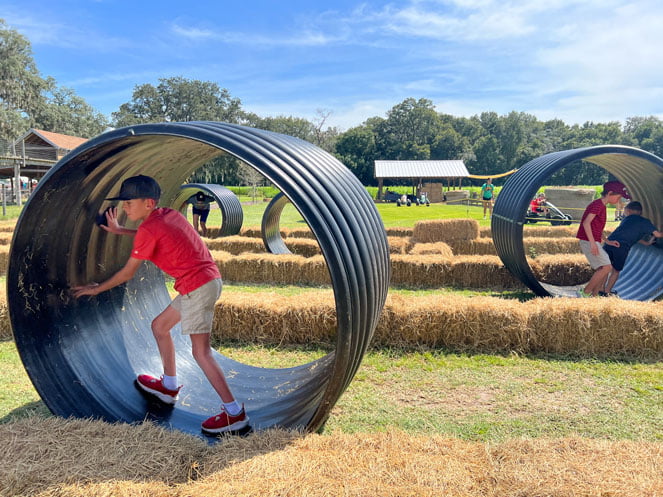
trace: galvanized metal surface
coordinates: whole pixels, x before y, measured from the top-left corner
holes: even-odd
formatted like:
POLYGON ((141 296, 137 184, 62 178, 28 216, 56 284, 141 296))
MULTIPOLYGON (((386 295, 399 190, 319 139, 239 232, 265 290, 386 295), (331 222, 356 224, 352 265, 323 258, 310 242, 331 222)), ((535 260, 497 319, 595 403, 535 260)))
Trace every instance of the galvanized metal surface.
POLYGON ((181 192, 171 205, 171 207, 185 214, 188 206, 187 201, 190 197, 200 191, 214 197, 220 209, 222 218, 222 223, 217 236, 221 237, 235 235, 239 233, 241 229, 243 221, 243 211, 241 203, 235 194, 230 190, 222 185, 214 184, 191 183, 181 186, 181 192))
POLYGON ((132 385, 137 373, 161 374, 161 362, 150 328, 151 320, 171 302, 161 272, 147 262, 130 282, 93 298, 73 299, 69 287, 104 280, 124 265, 132 247, 132 237, 112 235, 98 228, 94 221, 126 178, 138 174, 153 175, 162 186, 162 205, 171 205, 180 193, 180 185, 194 170, 219 154, 230 153, 261 172, 293 202, 317 238, 331 275, 338 323, 335 350, 318 360, 292 368, 270 369, 240 363, 217 353, 217 357, 239 402, 245 402, 254 430, 277 426, 315 430, 322 428, 333 406, 354 377, 372 336, 386 298, 390 275, 389 253, 385 229, 369 195, 354 175, 331 155, 310 144, 288 136, 225 123, 195 122, 139 125, 107 132, 85 143, 58 163, 41 181, 24 208, 16 226, 7 275, 8 308, 17 347, 30 378, 47 406, 57 415, 101 418, 111 421, 136 422, 146 418, 186 432, 200 434, 200 422, 218 411, 220 401, 191 356, 189 341, 174 329, 179 377, 184 386, 174 410, 150 404, 132 385))
POLYGON ((264 212, 261 225, 262 238, 267 251, 273 254, 291 254, 282 237, 280 231, 280 217, 284 207, 291 201, 280 191, 270 202, 264 212))
MULTIPOLYGON (((637 148, 614 145, 603 145, 551 153, 530 161, 511 176, 502 189, 495 202, 491 226, 492 235, 497 252, 506 267, 518 278, 539 296, 573 296, 572 289, 546 284, 537 280, 527 262, 523 241, 523 224, 528 205, 537 191, 553 173, 565 167, 583 167, 581 161, 593 163, 603 168, 626 186, 633 199, 643 203, 643 216, 648 217, 656 226, 661 227, 663 220, 663 159, 637 148)), ((649 247, 637 246, 632 251, 614 289, 624 298, 636 300, 651 300, 663 294, 663 252, 660 245, 649 247)))
POLYGON ((426 160, 416 161, 376 160, 374 177, 379 178, 434 178, 457 177, 465 177, 469 176, 469 172, 464 164, 463 160, 426 160))

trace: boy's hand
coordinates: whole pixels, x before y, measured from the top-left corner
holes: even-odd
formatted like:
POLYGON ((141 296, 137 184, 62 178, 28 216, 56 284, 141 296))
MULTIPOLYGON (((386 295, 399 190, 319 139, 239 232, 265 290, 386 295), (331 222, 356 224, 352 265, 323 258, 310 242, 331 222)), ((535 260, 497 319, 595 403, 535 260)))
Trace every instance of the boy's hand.
POLYGON ((74 297, 78 298, 82 296, 93 296, 98 295, 99 291, 98 290, 99 285, 96 282, 91 284, 82 286, 72 287, 71 290, 73 291, 74 297))
POLYGON ((105 213, 106 220, 106 224, 102 224, 100 227, 105 230, 112 233, 119 234, 121 228, 118 222, 117 217, 117 207, 112 207, 107 209, 105 213))
POLYGON ((618 241, 614 240, 615 241, 607 239, 605 240, 605 244, 616 247, 620 247, 620 243, 618 241))

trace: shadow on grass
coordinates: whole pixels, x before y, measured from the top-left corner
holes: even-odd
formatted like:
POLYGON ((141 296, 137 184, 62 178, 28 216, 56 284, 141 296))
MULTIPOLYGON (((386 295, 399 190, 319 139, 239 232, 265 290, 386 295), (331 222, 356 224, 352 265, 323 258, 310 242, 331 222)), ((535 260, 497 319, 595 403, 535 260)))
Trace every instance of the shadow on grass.
POLYGON ((23 405, 11 411, 0 419, 0 424, 10 423, 22 419, 33 417, 49 417, 54 416, 43 402, 44 401, 35 401, 23 405))

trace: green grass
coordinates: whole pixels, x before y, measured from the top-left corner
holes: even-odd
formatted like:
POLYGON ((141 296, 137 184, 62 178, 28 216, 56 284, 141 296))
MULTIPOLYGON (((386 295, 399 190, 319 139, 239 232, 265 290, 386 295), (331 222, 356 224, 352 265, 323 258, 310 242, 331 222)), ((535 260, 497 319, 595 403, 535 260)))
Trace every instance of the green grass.
MULTIPOLYGON (((483 226, 490 226, 490 219, 483 220, 483 209, 479 206, 449 205, 441 203, 424 206, 397 207, 395 203, 377 203, 375 205, 386 227, 413 227, 417 221, 429 219, 442 219, 465 218, 476 219, 483 226)), ((262 218, 268 203, 262 202, 247 202, 242 204, 243 212, 243 227, 260 227, 262 223, 262 218)), ((305 227, 306 223, 293 205, 287 204, 283 209, 279 223, 281 228, 290 228, 305 227)), ((220 226, 222 222, 220 209, 213 209, 210 213, 207 223, 208 227, 220 226)))
MULTIPOLYGON (((576 435, 594 438, 663 441, 663 409, 663 369, 660 364, 647 364, 594 361, 567 361, 559 358, 454 354, 438 350, 411 352, 384 349, 368 351, 356 376, 333 410, 325 429, 326 434, 382 431, 394 427, 413 434, 438 434, 470 440, 497 441, 520 437, 556 437, 576 435)), ((34 414, 49 416, 47 410, 32 387, 21 365, 13 342, 0 342, 0 422, 8 422, 34 414)), ((272 368, 288 367, 309 362, 328 353, 323 349, 226 345, 220 348, 221 352, 241 362, 272 368)))

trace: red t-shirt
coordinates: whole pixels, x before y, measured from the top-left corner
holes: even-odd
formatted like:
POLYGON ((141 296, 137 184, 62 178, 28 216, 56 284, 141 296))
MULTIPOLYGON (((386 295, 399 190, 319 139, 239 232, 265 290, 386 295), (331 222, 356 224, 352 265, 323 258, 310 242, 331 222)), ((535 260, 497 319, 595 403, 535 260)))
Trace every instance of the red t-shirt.
POLYGON ((595 214, 595 216, 591 223, 591 230, 595 242, 601 243, 603 231, 605 227, 607 215, 606 212, 607 211, 606 206, 601 199, 597 199, 590 203, 586 208, 581 219, 579 228, 576 237, 579 239, 589 241, 588 237, 583 227, 583 223, 587 216, 591 213, 595 214))
POLYGON ((180 212, 169 208, 157 208, 139 226, 133 243, 132 256, 137 259, 152 261, 156 266, 175 279, 174 288, 181 294, 187 294, 214 279, 222 277, 207 247, 198 234, 180 212))

